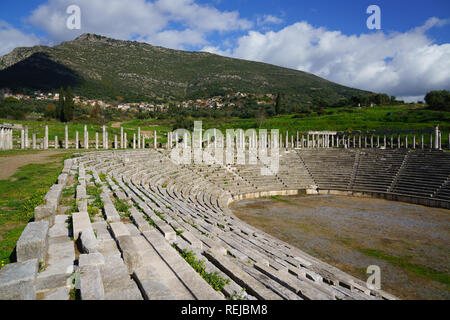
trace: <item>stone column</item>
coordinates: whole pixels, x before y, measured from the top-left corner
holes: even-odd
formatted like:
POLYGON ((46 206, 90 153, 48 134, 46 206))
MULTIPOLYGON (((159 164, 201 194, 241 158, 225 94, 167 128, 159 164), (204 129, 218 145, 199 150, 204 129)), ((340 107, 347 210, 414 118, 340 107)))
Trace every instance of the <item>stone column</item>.
POLYGON ((69 147, 69 143, 68 139, 69 141, 68 134, 68 127, 66 124, 65 129, 65 149, 68 149, 69 147))
POLYGON ((89 139, 88 134, 87 125, 84 125, 84 149, 89 149, 89 139))
POLYGON ((433 134, 430 134, 430 149, 433 149, 433 134))
POLYGON ((21 129, 21 134, 20 147, 21 149, 25 149, 25 130, 23 129, 21 129))
POLYGON ((120 143, 121 145, 121 149, 124 149, 124 132, 123 127, 119 128, 121 129, 121 139, 120 143))
POLYGON ((29 141, 29 130, 28 126, 25 126, 25 147, 27 150, 30 146, 29 141))
POLYGON ((421 148, 423 151, 424 147, 424 136, 422 133, 421 138, 421 148))
POLYGON ((358 144, 360 150, 362 146, 362 138, 360 134, 358 138, 358 144))
POLYGON ((136 134, 133 134, 133 149, 136 149, 136 134))
POLYGON ((408 149, 408 135, 405 135, 405 148, 408 149))
POLYGON ((442 136, 440 130, 439 133, 439 145, 438 149, 441 150, 442 150, 442 136))
POLYGON ((96 132, 95 137, 95 147, 98 151, 99 147, 99 134, 100 133, 96 132))
POLYGON ((435 129, 435 140, 434 149, 438 150, 439 148, 439 126, 436 126, 435 129))
POLYGON ((310 148, 310 136, 311 135, 307 134, 307 148, 310 148))
POLYGON ((380 138, 378 134, 377 137, 377 148, 380 148, 380 138))
POLYGON ((140 149, 141 147, 141 139, 140 141, 141 137, 141 131, 140 127, 138 127, 137 142, 137 148, 140 149))
POLYGON ((391 149, 395 148, 394 147, 394 139, 392 133, 391 135, 391 149))
POLYGON ((353 148, 356 148, 356 137, 357 136, 353 135, 353 148))
POLYGON ((154 149, 157 149, 157 134, 155 130, 154 133, 154 149))
POLYGON ((142 149, 143 149, 147 148, 145 146, 145 135, 142 135, 142 149))
POLYGON ((413 149, 416 149, 416 137, 414 133, 413 138, 413 149))
POLYGON ((401 147, 401 135, 399 134, 397 138, 397 149, 400 149, 401 147))
POLYGON ((183 144, 185 149, 186 148, 188 147, 188 137, 186 132, 184 135, 183 142, 185 143, 183 144))
POLYGON ((4 131, 5 131, 4 128, 0 127, 0 150, 4 150, 4 136, 5 138, 4 131))
POLYGON ((106 129, 105 125, 103 125, 102 130, 102 138, 103 142, 102 145, 103 149, 106 149, 106 129))
POLYGON ((79 147, 79 134, 77 130, 76 132, 76 136, 75 141, 76 148, 78 151, 79 147))
POLYGON ((54 141, 55 139, 55 149, 58 149, 59 145, 58 147, 58 138, 56 135, 54 141))
POLYGON ((127 149, 128 147, 128 143, 127 134, 125 131, 124 136, 124 149, 127 149))
POLYGON ((384 148, 388 147, 387 146, 387 138, 385 134, 384 136, 384 148))
POLYGON ((48 147, 48 126, 45 126, 44 144, 44 149, 46 149, 47 151, 48 147))
POLYGON ((117 135, 114 135, 114 149, 116 149, 117 151, 118 147, 118 139, 117 135))
POLYGON ((450 132, 448 135, 448 148, 450 151, 450 132))
POLYGON ((34 151, 36 148, 36 135, 34 132, 32 135, 32 147, 34 151))

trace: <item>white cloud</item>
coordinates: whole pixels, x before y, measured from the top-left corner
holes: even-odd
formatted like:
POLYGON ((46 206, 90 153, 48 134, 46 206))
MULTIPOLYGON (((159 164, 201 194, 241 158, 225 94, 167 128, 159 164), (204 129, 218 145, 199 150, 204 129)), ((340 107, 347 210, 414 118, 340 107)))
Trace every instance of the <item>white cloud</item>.
POLYGON ((378 32, 367 34, 346 36, 339 31, 332 31, 321 27, 317 28, 312 26, 306 22, 301 22, 288 26, 277 32, 271 31, 267 32, 249 31, 247 35, 243 36, 238 39, 237 47, 232 51, 222 51, 217 47, 204 47, 204 51, 246 59, 265 62, 309 72, 332 81, 349 86, 377 92, 386 92, 392 95, 407 97, 416 96, 423 96, 428 90, 450 88, 450 44, 434 44, 432 40, 424 33, 431 28, 444 26, 449 21, 431 18, 422 26, 403 33, 394 32, 390 33, 378 32))
POLYGON ((0 56, 11 52, 14 48, 19 47, 24 47, 33 46, 38 44, 42 41, 33 34, 29 35, 24 33, 5 22, 0 19, 0 56))
POLYGON ((46 31, 53 41, 71 40, 82 33, 95 33, 118 39, 143 39, 150 43, 179 49, 185 46, 202 45, 206 43, 206 35, 211 32, 223 32, 251 28, 251 23, 245 19, 240 19, 238 11, 228 12, 222 12, 212 7, 197 4, 192 0, 160 0, 152 2, 143 0, 130 0, 126 1, 118 0, 49 0, 44 4, 40 5, 31 15, 28 19, 32 24, 46 31), (66 28, 66 20, 69 16, 66 12, 67 7, 73 4, 78 5, 81 9, 81 30, 70 30, 66 28), (177 23, 177 27, 172 26, 177 23))
POLYGON ((272 15, 263 15, 258 17, 257 18, 257 24, 258 26, 262 26, 270 24, 279 24, 283 23, 283 19, 280 18, 272 15))

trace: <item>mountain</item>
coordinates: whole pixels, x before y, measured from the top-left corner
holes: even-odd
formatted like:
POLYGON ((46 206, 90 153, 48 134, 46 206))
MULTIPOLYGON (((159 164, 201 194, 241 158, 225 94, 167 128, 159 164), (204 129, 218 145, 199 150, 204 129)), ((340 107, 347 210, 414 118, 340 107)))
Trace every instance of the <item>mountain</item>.
POLYGON ((299 102, 307 102, 313 99, 322 99, 331 103, 343 97, 370 93, 336 84, 308 73, 263 63, 230 58, 203 52, 191 52, 174 50, 133 41, 121 41, 93 34, 83 34, 74 40, 62 43, 53 47, 39 46, 27 48, 16 48, 10 53, 0 58, 0 88, 8 88, 14 91, 35 90, 57 90, 62 86, 71 85, 77 94, 91 98, 116 99, 118 95, 128 100, 154 100, 158 98, 180 100, 195 98, 204 98, 233 92, 260 93, 282 93, 299 102))

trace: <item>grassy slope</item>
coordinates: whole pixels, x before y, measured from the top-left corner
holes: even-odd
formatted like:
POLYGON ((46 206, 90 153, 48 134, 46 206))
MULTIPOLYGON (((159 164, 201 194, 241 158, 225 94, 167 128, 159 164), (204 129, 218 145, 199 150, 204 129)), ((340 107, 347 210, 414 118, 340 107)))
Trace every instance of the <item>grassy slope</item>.
MULTIPOLYGON (((7 180, 0 180, 0 260, 6 264, 15 259, 14 254, 15 245, 27 223, 33 218, 35 206, 41 204, 46 193, 55 182, 63 167, 63 160, 71 156, 73 152, 68 152, 67 154, 61 155, 55 155, 51 161, 45 164, 31 164, 21 167, 19 171, 7 180)), ((16 154, 32 154, 34 151, 15 151, 1 152, 0 156, 12 156, 16 154)))

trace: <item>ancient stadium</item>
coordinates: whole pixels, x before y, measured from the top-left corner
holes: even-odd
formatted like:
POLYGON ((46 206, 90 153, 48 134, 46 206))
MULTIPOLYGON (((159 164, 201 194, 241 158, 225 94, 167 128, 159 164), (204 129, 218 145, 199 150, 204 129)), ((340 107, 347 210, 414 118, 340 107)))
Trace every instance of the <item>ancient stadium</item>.
MULTIPOLYGON (((228 207, 238 200, 285 195, 342 195, 377 198, 441 208, 450 209, 450 153, 442 150, 440 130, 436 128, 409 141, 400 135, 363 135, 328 132, 288 133, 276 140, 279 153, 279 169, 271 175, 261 175, 264 164, 194 164, 178 164, 171 160, 172 151, 188 149, 187 137, 169 134, 167 145, 158 145, 156 139, 149 142, 139 133, 130 142, 124 135, 109 137, 104 127, 101 144, 98 134, 93 142, 84 131, 83 140, 69 141, 66 135, 62 148, 80 148, 80 153, 64 162, 64 168, 57 181, 45 196, 45 203, 34 209, 34 221, 28 223, 16 245, 17 262, 6 265, 0 272, 0 299, 68 299, 75 285, 79 296, 83 300, 123 299, 134 300, 212 300, 231 299, 262 300, 393 300, 398 298, 389 292, 369 287, 364 279, 358 279, 325 262, 238 219, 228 207), (60 199, 68 188, 73 188, 77 211, 67 215, 60 199)), ((275 149, 266 137, 236 135, 236 158, 240 147, 246 160, 252 148, 263 143, 269 150, 275 149)), ((29 141, 28 130, 22 129, 20 142, 22 148, 45 149, 59 148, 58 141, 49 142, 47 129, 43 139, 29 141)), ((12 128, 6 125, 1 127, 1 149, 12 149, 12 128)))

